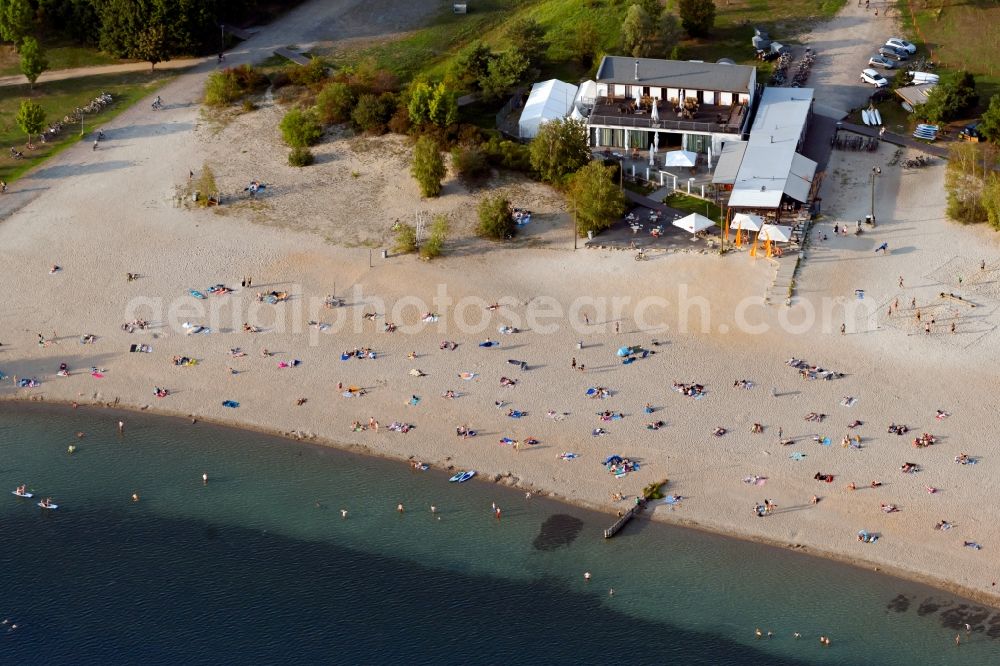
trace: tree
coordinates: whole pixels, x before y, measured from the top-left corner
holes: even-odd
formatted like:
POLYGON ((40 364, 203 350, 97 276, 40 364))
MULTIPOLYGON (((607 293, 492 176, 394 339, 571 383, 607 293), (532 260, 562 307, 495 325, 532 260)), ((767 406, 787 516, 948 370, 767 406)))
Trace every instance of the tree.
POLYGON ((420 137, 416 142, 413 153, 413 163, 411 169, 411 173, 418 183, 423 197, 437 197, 440 193, 442 188, 441 183, 447 172, 437 141, 431 137, 426 135, 420 137))
POLYGON ((322 128, 314 111, 294 108, 285 114, 280 123, 280 128, 285 142, 292 147, 307 147, 316 144, 322 135, 322 128))
POLYGON ((452 159, 451 164, 456 176, 468 187, 473 187, 489 177, 490 169, 484 154, 478 146, 466 147, 457 146, 453 149, 451 155, 452 159))
POLYGON ((459 58, 453 70, 453 77, 466 89, 480 89, 480 83, 488 74, 489 63, 495 56, 486 45, 481 42, 476 42, 471 49, 459 58))
POLYGON ((975 89, 975 81, 972 74, 964 70, 959 72, 950 80, 941 82, 932 88, 927 97, 926 103, 918 107, 918 113, 926 119, 932 122, 947 122, 961 117, 972 109, 978 102, 978 95, 975 89))
POLYGON ((658 39, 658 43, 657 47, 661 55, 665 55, 672 59, 679 59, 677 55, 681 38, 681 24, 677 17, 671 13, 664 13, 659 22, 658 39))
POLYGON ((44 109, 38 104, 30 100, 22 100, 18 111, 16 115, 15 120, 19 128, 26 133, 28 145, 30 144, 32 135, 41 132, 44 125, 46 115, 44 109))
POLYGON ((655 21, 659 19, 663 13, 664 6, 660 0, 634 0, 633 4, 635 4, 639 6, 655 21))
POLYGON ((443 82, 433 85, 423 81, 417 81, 412 85, 410 100, 407 108, 411 122, 415 125, 432 125, 444 128, 457 122, 458 114, 457 100, 453 92, 443 82))
POLYGON ((522 17, 511 22, 505 33, 510 43, 517 44, 520 51, 531 66, 538 66, 543 60, 548 47, 544 29, 536 20, 522 17))
POLYGON ((592 161, 574 174, 570 180, 568 196, 574 207, 579 231, 582 235, 589 231, 597 232, 609 227, 622 215, 625 209, 625 197, 614 181, 616 166, 605 166, 596 161, 592 161))
POLYGON ((633 4, 628 9, 621 28, 624 51, 634 57, 650 57, 653 53, 657 36, 655 23, 646 11, 639 4, 633 4))
POLYGON ((355 104, 355 97, 349 85, 343 82, 333 82, 326 85, 316 97, 316 106, 319 118, 326 125, 348 122, 355 104))
POLYGON ((570 119, 549 121, 542 124, 537 135, 530 144, 531 165, 544 181, 557 185, 563 183, 567 177, 591 160, 591 152, 589 147, 586 127, 582 122, 570 119))
POLYGON ((977 129, 984 138, 995 143, 1000 142, 1000 94, 995 94, 990 100, 987 110, 982 114, 980 122, 977 129))
POLYGON ((396 96, 387 92, 377 96, 370 94, 364 94, 359 97, 351 116, 353 124, 362 131, 373 134, 381 134, 385 132, 387 124, 393 116, 397 107, 397 101, 396 96))
POLYGON ((407 254, 417 251, 418 247, 416 228, 412 225, 400 222, 397 222, 393 228, 395 235, 395 242, 393 248, 394 254, 407 254))
POLYGON ((987 221, 994 230, 1000 230, 1000 179, 995 172, 988 175, 986 184, 982 191, 981 200, 987 216, 987 221))
POLYGON ((22 43, 20 51, 20 67, 22 72, 29 81, 30 88, 33 89, 34 84, 41 73, 47 69, 49 64, 36 39, 32 37, 25 37, 22 43))
POLYGON ((570 49, 573 56, 581 65, 588 67, 594 62, 595 50, 599 40, 599 36, 593 22, 585 19, 578 23, 572 38, 570 49))
POLYGON ((443 247, 449 230, 448 217, 442 214, 434 215, 430 229, 430 233, 427 239, 420 248, 420 255, 422 259, 429 260, 441 255, 443 251, 443 247))
POLYGON ((488 102, 497 101, 519 82, 530 64, 517 48, 512 48, 490 59, 486 74, 480 81, 483 99, 488 102))
POLYGON ((708 34, 714 25, 716 10, 713 0, 679 0, 679 13, 684 30, 691 36, 704 36, 708 34))
POLYGON ((509 200, 501 194, 485 196, 478 205, 479 224, 476 230, 480 235, 495 240, 504 240, 512 237, 516 229, 509 200))
POLYGON ((29 0, 0 0, 0 38, 15 44, 15 47, 20 44, 23 37, 30 31, 32 22, 34 18, 34 11, 29 0))
POLYGON ((152 71, 157 63, 170 60, 170 50, 167 39, 166 27, 161 23, 152 23, 141 30, 136 36, 129 49, 129 55, 136 59, 150 62, 152 71))

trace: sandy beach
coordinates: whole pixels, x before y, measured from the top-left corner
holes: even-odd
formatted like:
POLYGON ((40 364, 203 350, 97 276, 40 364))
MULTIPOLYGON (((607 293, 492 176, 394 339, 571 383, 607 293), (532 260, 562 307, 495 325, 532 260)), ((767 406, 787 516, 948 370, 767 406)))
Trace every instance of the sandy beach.
MULTIPOLYGON (((0 223, 6 304, 0 311, 0 394, 2 398, 108 404, 273 431, 443 468, 476 469, 482 476, 614 513, 649 483, 669 478, 666 492, 684 497, 675 505, 654 504, 653 517, 796 547, 923 580, 998 604, 1000 529, 989 517, 1000 510, 996 465, 1000 455, 992 396, 999 351, 1000 255, 994 233, 951 223, 944 218, 943 165, 903 171, 892 145, 875 154, 833 153, 823 184, 823 219, 814 227, 791 307, 762 303, 776 266, 744 252, 659 254, 640 264, 627 252, 574 249, 565 205, 548 187, 508 175, 473 193, 449 178, 439 201, 422 201, 408 172, 405 140, 331 135, 316 149, 318 165, 301 171, 288 166, 276 127, 282 111, 271 101, 219 128, 200 117, 198 100, 210 63, 180 76, 160 93, 166 108, 154 113, 145 102, 117 117, 99 151, 82 142, 18 183, 2 202, 13 212, 0 223), (382 256, 394 220, 412 221, 417 212, 449 214, 453 231, 444 257, 428 264, 412 256, 382 256), (472 236, 477 198, 498 188, 537 217, 513 243, 500 247, 472 236), (176 196, 204 163, 212 165, 223 191, 240 196, 218 210, 178 207, 176 196), (876 186, 877 228, 859 236, 833 233, 869 213, 869 170, 883 169, 876 186), (640 469, 617 478, 601 462, 614 453, 640 462, 640 469), (785 362, 794 358, 843 376, 810 380, 785 362), (615 351, 634 344, 652 353, 626 366, 615 351), (268 184, 259 198, 243 198, 242 188, 254 178, 268 184), (673 382, 704 385, 700 399, 672 390, 673 382), (258 302, 256 294, 286 291, 285 303, 258 302), (778 508, 758 518, 752 507, 769 498, 778 508), (376 358, 341 358, 354 349, 372 349, 376 358), (346 299, 343 308, 322 307, 330 293, 346 299), (858 542, 859 529, 882 535, 876 543, 858 542), (18 388, 12 378, 38 378, 38 387, 18 388), (587 388, 608 388, 607 399, 587 398, 587 388), (207 288, 221 282, 234 292, 208 296, 207 288), (138 318, 150 325, 130 333, 121 326, 138 318), (937 443, 915 449, 913 439, 931 434, 937 443), (860 448, 841 445, 845 435, 860 436, 860 448), (393 421, 414 426, 406 433, 389 430, 393 421), (904 435, 887 433, 889 424, 906 424, 904 435), (456 437, 460 425, 476 431, 476 437, 456 437), (175 366, 174 356, 198 361, 175 366), (961 453, 976 463, 955 463, 961 453), (888 255, 873 252, 884 241, 888 255)), ((226 64, 257 59, 275 44, 302 43, 296 32, 309 20, 307 4, 251 39, 226 64)))

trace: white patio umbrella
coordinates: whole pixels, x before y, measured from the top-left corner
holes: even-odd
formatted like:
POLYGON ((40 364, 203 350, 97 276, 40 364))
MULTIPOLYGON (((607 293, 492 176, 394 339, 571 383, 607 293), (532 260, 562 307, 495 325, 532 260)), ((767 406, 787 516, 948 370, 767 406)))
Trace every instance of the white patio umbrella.
POLYGON ((655 160, 656 148, 655 144, 651 144, 649 152, 649 163, 651 167, 655 164, 655 160))
POLYGON ((767 224, 762 227, 758 236, 759 240, 770 240, 773 242, 789 242, 791 239, 791 227, 773 224, 767 224))
POLYGON ((655 132, 654 135, 654 146, 658 151, 659 145, 659 132, 655 132))
POLYGON ((762 219, 758 216, 754 214, 738 213, 733 215, 730 224, 730 229, 736 230, 755 231, 760 231, 763 225, 762 219))
POLYGON ((716 223, 710 219, 697 213, 692 214, 674 221, 673 225, 691 233, 695 234, 706 229, 713 227, 716 223))
POLYGON ((654 122, 658 122, 659 120, 658 108, 656 99, 654 99, 652 103, 651 116, 651 120, 654 122))
POLYGON ((697 159, 697 154, 693 152, 685 150, 676 150, 666 153, 664 164, 665 166, 680 167, 695 167, 697 159))

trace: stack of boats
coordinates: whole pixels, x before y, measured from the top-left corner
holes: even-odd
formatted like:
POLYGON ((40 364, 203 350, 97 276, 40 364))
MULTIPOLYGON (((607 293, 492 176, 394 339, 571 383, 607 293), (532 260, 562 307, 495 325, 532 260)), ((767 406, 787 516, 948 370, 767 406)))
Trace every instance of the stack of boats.
POLYGON ((922 124, 918 124, 913 134, 914 138, 930 141, 934 141, 939 130, 938 125, 922 124))

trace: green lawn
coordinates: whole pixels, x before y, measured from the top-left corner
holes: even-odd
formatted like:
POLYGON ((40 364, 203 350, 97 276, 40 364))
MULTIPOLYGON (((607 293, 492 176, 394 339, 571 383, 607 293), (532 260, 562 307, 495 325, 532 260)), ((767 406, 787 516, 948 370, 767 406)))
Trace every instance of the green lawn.
POLYGON ((664 200, 664 204, 668 206, 682 211, 686 213, 698 213, 716 221, 721 220, 721 211, 720 207, 713 203, 699 198, 679 193, 675 193, 670 195, 664 200))
POLYGON ((991 96, 1000 92, 1000 4, 995 0, 969 0, 963 3, 952 0, 907 0, 899 5, 905 36, 921 47, 922 52, 928 52, 939 65, 940 72, 966 69, 975 75, 980 98, 980 113, 987 105, 991 96))
MULTIPOLYGON (((132 61, 118 59, 89 47, 84 47, 66 42, 55 41, 46 43, 43 39, 42 47, 49 62, 49 70, 55 70, 76 68, 99 65, 115 64, 132 61)), ((0 50, 0 76, 16 75, 21 73, 19 56, 10 45, 4 45, 0 50)))
POLYGON ((103 91, 111 93, 115 101, 98 114, 85 115, 83 125, 85 136, 123 111, 144 96, 148 95, 177 75, 177 71, 167 72, 142 72, 86 77, 51 82, 36 86, 35 90, 29 92, 27 85, 0 88, 0 179, 10 182, 80 139, 80 123, 75 123, 70 127, 64 127, 57 140, 43 144, 35 137, 36 150, 24 150, 25 159, 15 160, 9 157, 8 149, 12 146, 20 148, 25 145, 26 135, 18 128, 14 119, 22 99, 29 98, 42 105, 46 112, 47 123, 61 120, 77 107, 85 106, 103 91))

